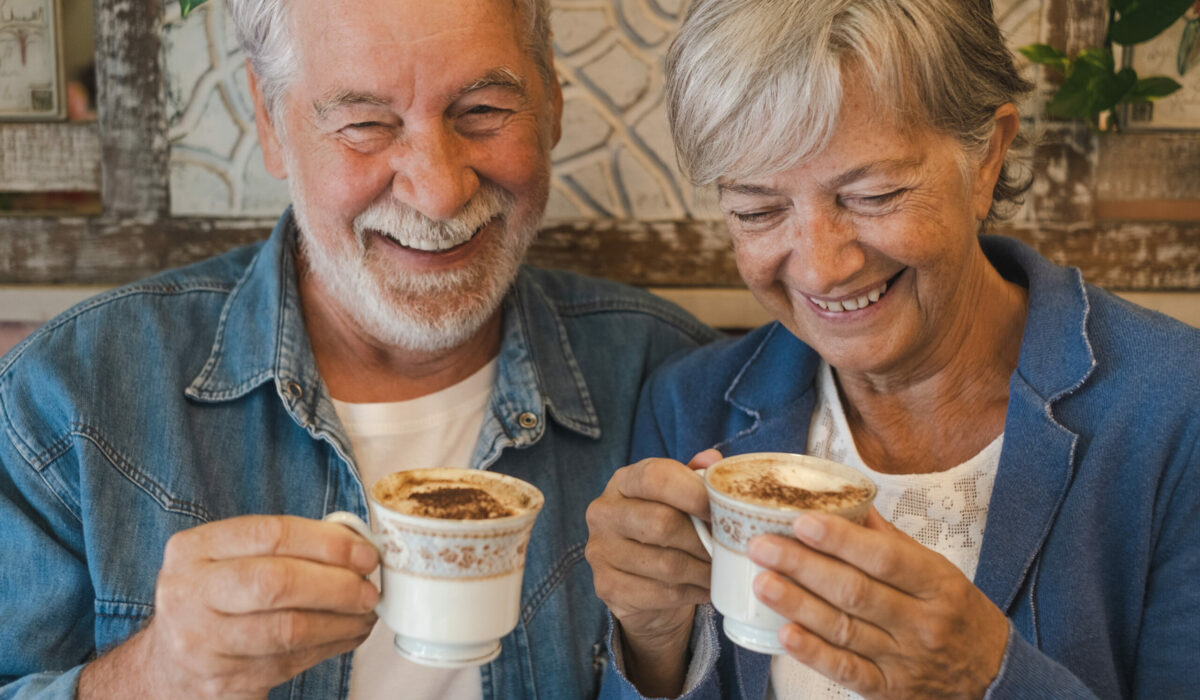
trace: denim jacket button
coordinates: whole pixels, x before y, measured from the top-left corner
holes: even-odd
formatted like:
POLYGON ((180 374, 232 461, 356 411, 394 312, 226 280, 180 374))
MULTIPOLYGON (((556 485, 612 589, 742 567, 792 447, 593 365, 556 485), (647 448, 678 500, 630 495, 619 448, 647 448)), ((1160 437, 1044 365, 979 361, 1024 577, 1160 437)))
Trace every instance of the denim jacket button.
POLYGON ((292 381, 287 384, 286 389, 286 393, 291 397, 297 399, 301 398, 303 394, 303 391, 300 385, 296 382, 292 381))
POLYGON ((534 413, 526 411, 521 413, 518 417, 518 422, 522 428, 529 429, 535 428, 538 424, 538 417, 534 413))

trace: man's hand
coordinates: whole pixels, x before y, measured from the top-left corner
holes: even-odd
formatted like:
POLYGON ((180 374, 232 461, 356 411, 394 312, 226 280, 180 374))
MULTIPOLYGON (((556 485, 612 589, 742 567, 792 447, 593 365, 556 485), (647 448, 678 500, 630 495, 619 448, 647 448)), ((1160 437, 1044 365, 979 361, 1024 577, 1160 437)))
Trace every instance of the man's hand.
POLYGON ((707 467, 722 456, 714 450, 706 450, 695 457, 688 466, 669 459, 647 459, 616 471, 602 495, 590 505, 586 515, 590 533, 585 555, 592 568, 596 592, 619 621, 627 676, 645 696, 674 696, 681 689, 686 668, 686 652, 696 605, 709 601, 710 559, 690 522, 689 514, 705 519, 709 517, 708 500, 703 482, 691 470, 707 467))
POLYGON ((1003 613, 946 558, 924 547, 886 521, 872 507, 865 527, 833 515, 817 514, 798 517, 794 529, 799 541, 771 535, 755 537, 749 544, 749 557, 767 570, 755 577, 755 595, 792 622, 780 629, 779 640, 793 657, 864 697, 982 698, 999 670, 1008 639, 1009 625, 1003 613))
POLYGON ((364 578, 378 563, 377 553, 365 540, 343 526, 291 516, 245 516, 206 524, 177 534, 168 541, 156 587, 156 612, 148 625, 131 639, 86 667, 81 678, 79 697, 192 697, 263 698, 271 688, 324 660, 355 648, 368 636, 376 620, 377 589, 364 578))

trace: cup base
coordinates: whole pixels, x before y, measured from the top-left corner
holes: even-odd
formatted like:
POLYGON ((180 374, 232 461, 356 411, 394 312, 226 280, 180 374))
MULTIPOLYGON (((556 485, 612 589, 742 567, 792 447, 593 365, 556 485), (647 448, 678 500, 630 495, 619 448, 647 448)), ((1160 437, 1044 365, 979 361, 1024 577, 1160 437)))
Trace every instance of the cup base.
POLYGON ((411 661, 427 666, 442 668, 461 668, 482 665, 495 659, 501 651, 501 642, 497 639, 478 644, 455 644, 433 643, 396 634, 394 638, 394 647, 401 656, 411 661))
POLYGON ((723 625, 726 636, 738 645, 755 652, 772 655, 783 655, 787 653, 778 640, 778 630, 772 630, 755 627, 739 622, 725 616, 723 625))

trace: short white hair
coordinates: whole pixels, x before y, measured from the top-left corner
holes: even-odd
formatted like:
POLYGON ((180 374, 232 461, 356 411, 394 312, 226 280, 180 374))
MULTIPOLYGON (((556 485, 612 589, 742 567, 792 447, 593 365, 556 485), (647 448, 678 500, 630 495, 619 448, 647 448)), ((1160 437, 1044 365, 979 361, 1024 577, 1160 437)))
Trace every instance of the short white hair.
MULTIPOLYGON (((240 43, 250 61, 262 91, 267 111, 274 118, 286 90, 295 78, 297 62, 288 24, 287 0, 228 0, 228 5, 240 43)), ((549 0, 511 0, 525 26, 525 49, 534 61, 545 84, 550 87, 556 79, 550 58, 549 0)))
MULTIPOLYGON (((681 166, 696 185, 708 185, 723 177, 736 179, 773 174, 795 167, 823 150, 837 126, 842 98, 842 81, 850 72, 868 81, 881 109, 887 109, 903 123, 921 123, 958 139, 967 155, 982 156, 992 135, 994 110, 1033 89, 1019 74, 994 18, 991 0, 694 0, 666 58, 668 115, 681 166)), ((998 208, 1017 200, 1030 184, 1011 175, 1010 163, 1006 163, 996 186, 991 218, 999 215, 998 208)))

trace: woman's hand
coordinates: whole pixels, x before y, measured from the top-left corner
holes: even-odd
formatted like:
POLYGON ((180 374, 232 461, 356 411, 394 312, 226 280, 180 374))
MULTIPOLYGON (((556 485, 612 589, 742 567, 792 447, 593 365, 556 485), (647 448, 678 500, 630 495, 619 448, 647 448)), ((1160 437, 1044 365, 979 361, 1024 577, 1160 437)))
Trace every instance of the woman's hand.
POLYGON ((1004 614, 949 561, 924 547, 885 521, 873 507, 864 527, 830 514, 801 515, 793 528, 800 542, 777 536, 761 536, 750 542, 749 557, 768 570, 758 575, 754 587, 756 596, 792 622, 780 629, 779 640, 793 657, 864 697, 981 698, 999 671, 1010 631, 1004 614))
POLYGON ((585 555, 593 571, 595 591, 619 620, 626 676, 647 696, 676 695, 681 688, 686 667, 686 652, 696 605, 709 601, 710 560, 690 521, 689 514, 708 519, 708 498, 703 481, 691 470, 706 467, 722 457, 716 450, 707 450, 695 456, 688 466, 670 459, 647 459, 616 471, 603 493, 587 509, 589 537, 585 555))

